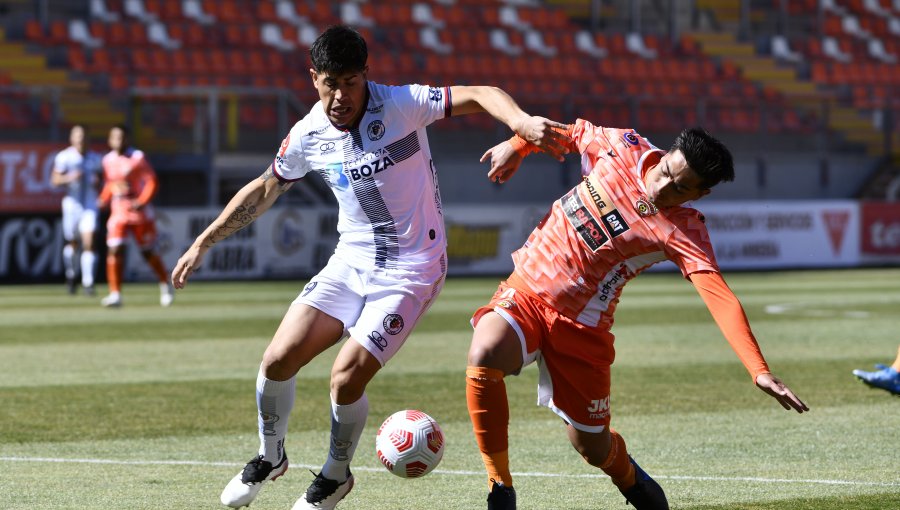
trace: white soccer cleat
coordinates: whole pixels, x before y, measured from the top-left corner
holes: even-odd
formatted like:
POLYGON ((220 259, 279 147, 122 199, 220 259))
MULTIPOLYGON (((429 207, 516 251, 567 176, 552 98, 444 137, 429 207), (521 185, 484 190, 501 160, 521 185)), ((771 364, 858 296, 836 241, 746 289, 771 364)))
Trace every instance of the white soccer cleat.
POLYGON ((174 289, 171 283, 166 282, 166 283, 159 283, 160 291, 160 305, 164 307, 168 307, 173 303, 174 299, 174 289))
POLYGON ((348 479, 342 483, 324 477, 319 473, 308 488, 305 494, 298 499, 293 506, 291 510, 333 510, 339 502, 349 493, 353 486, 354 482, 354 477, 348 470, 348 479))
POLYGON ((103 307, 110 307, 110 308, 122 306, 122 299, 120 293, 114 292, 100 300, 103 307))
POLYGON ((223 504, 232 508, 239 508, 250 505, 257 495, 266 481, 273 481, 285 473, 288 468, 288 461, 286 453, 279 464, 274 466, 260 455, 248 462, 240 473, 235 476, 227 485, 220 496, 220 500, 223 504))

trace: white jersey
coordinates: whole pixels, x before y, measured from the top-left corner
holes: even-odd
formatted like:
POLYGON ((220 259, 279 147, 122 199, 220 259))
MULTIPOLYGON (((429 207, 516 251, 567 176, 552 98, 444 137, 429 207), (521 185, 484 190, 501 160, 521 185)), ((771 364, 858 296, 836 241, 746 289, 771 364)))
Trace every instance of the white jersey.
POLYGON ((449 87, 438 88, 419 85, 389 86, 369 82, 366 110, 357 127, 338 128, 330 122, 320 101, 294 126, 283 142, 273 164, 274 174, 284 182, 296 181, 311 171, 318 172, 329 185, 339 204, 338 231, 340 235, 335 255, 349 265, 361 269, 377 268, 414 270, 435 264, 446 252, 446 239, 437 180, 425 128, 435 120, 451 116, 449 87))
POLYGON ((57 154, 54 161, 54 170, 64 175, 73 172, 81 171, 81 178, 73 181, 66 185, 66 197, 75 200, 83 209, 96 210, 100 177, 102 173, 102 159, 100 154, 89 150, 83 155, 75 147, 68 147, 57 154))

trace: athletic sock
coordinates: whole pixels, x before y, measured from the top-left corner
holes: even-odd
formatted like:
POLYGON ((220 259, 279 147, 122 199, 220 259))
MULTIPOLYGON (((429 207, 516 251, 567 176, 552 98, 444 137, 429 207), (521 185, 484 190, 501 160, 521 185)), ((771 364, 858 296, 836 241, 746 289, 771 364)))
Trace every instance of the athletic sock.
POLYGON ((261 445, 258 453, 275 466, 279 463, 284 454, 284 441, 287 431, 289 416, 293 406, 295 397, 295 376, 285 381, 276 381, 265 378, 260 367, 256 385, 256 393, 258 410, 259 414, 258 418, 259 436, 261 445))
POLYGON ((82 278, 82 284, 85 288, 94 286, 94 268, 96 261, 96 257, 94 251, 83 251, 80 258, 82 278))
POLYGON ((107 267, 107 278, 109 286, 110 294, 120 292, 121 288, 122 267, 121 256, 109 254, 106 259, 107 267))
POLYGON ((496 369, 483 367, 469 366, 466 371, 466 389, 467 405, 475 436, 488 475, 489 485, 491 480, 501 483, 512 488, 513 482, 509 468, 508 451, 508 437, 509 411, 503 371, 496 369))
POLYGON ((367 397, 364 393, 359 400, 350 404, 342 405, 336 404, 332 398, 330 448, 326 462, 322 469, 321 474, 326 478, 340 482, 346 481, 348 468, 360 439, 368 416, 369 406, 367 397))
POLYGON ((74 261, 75 255, 75 249, 72 245, 66 244, 63 249, 63 261, 65 273, 66 280, 74 280, 76 274, 74 261))
POLYGON ((635 470, 629 458, 624 440, 616 431, 610 428, 611 442, 610 450, 607 458, 600 467, 603 471, 611 477, 613 483, 622 491, 626 490, 634 485, 636 481, 635 476, 635 470))

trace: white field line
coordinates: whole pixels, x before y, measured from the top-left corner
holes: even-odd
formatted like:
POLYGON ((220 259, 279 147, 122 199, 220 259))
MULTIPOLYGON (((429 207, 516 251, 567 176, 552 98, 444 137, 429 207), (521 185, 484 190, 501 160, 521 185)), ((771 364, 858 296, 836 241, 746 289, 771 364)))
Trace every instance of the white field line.
MULTIPOLYGON (((660 475, 654 474, 653 478, 668 480, 743 482, 770 483, 810 484, 856 486, 900 487, 900 482, 879 482, 819 479, 800 479, 745 477, 698 476, 680 475, 660 475)), ((162 465, 187 466, 242 467, 242 463, 165 460, 125 460, 103 459, 30 457, 0 457, 0 462, 68 463, 120 465, 162 465)), ((513 476, 545 478, 603 478, 607 475, 546 473, 540 472, 513 472, 513 476)), ((483 471, 452 470, 435 469, 433 473, 447 475, 480 476, 484 475, 483 471)), ((354 470, 366 472, 382 472, 384 468, 360 467, 353 467, 354 470)), ((291 464, 291 468, 320 469, 320 465, 291 464)))

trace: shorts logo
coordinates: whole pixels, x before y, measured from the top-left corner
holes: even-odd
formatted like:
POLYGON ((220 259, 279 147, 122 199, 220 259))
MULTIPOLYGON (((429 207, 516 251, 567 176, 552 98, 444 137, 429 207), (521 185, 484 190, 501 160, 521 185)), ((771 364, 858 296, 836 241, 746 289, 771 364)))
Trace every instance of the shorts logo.
POLYGON ((383 322, 383 326, 386 332, 392 335, 397 335, 403 330, 404 326, 404 321, 402 317, 398 314, 389 314, 384 318, 383 322))
POLYGON ((633 146, 637 146, 639 143, 637 136, 632 132, 628 132, 623 135, 623 139, 629 144, 633 146))
POLYGON ((385 133, 386 129, 382 121, 377 120, 370 122, 367 128, 367 134, 368 138, 372 141, 376 141, 382 138, 385 133))
POLYGON ((601 217, 607 230, 613 238, 618 236, 629 230, 629 226, 615 208, 612 211, 601 217))
POLYGON ((429 99, 432 101, 438 102, 442 101, 443 97, 442 96, 442 92, 440 88, 430 88, 429 91, 429 99))
POLYGON ((384 352, 384 350, 388 345, 387 341, 378 331, 372 331, 367 337, 372 344, 382 352, 384 352))
POLYGON ((510 300, 502 300, 497 303, 497 306, 501 307, 505 309, 510 309, 514 307, 516 303, 510 300))
POLYGON ((301 298, 306 296, 316 287, 317 283, 318 282, 312 281, 314 282, 309 282, 304 288, 301 294, 301 298))
POLYGON ((595 419, 599 418, 601 419, 609 416, 609 396, 598 400, 592 400, 590 404, 587 409, 590 414, 590 418, 595 419))
POLYGON ((641 217, 645 217, 653 215, 658 213, 658 210, 653 203, 649 201, 646 197, 642 196, 635 203, 634 207, 635 209, 641 217))

